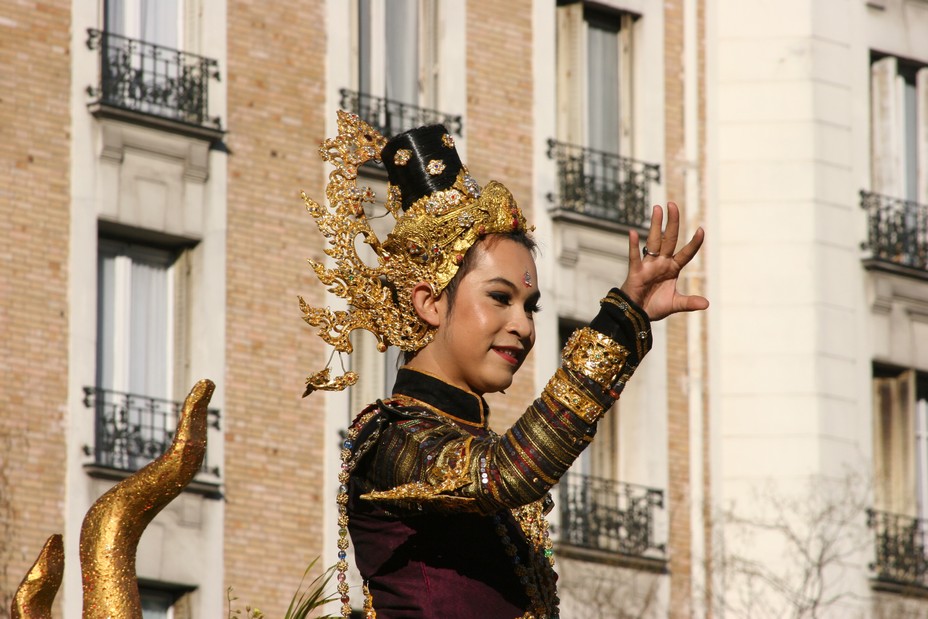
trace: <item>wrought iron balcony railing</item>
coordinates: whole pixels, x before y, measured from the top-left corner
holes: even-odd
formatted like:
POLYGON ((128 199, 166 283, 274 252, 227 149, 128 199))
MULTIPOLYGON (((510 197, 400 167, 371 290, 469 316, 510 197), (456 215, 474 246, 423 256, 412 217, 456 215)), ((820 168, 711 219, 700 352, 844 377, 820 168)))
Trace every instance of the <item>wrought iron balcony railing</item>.
POLYGON ((99 85, 88 87, 88 93, 97 103, 125 110, 133 111, 188 124, 220 129, 219 117, 210 117, 208 113, 209 79, 219 79, 218 64, 216 60, 104 31, 88 29, 87 47, 92 50, 100 50, 100 80, 99 85))
POLYGON ((863 249, 869 249, 873 259, 928 271, 928 205, 861 190, 860 194, 861 198, 861 207, 868 213, 868 238, 863 249))
MULTIPOLYGON (((183 403, 93 387, 84 387, 84 406, 95 410, 95 446, 87 449, 88 455, 93 454, 95 465, 120 471, 135 472, 164 453, 171 444, 183 403)), ((220 429, 220 415, 218 409, 208 409, 209 428, 220 429)), ((210 466, 208 448, 201 471, 219 477, 219 466, 210 466)))
POLYGON ((656 164, 647 163, 610 153, 548 139, 548 157, 557 160, 558 170, 559 195, 548 194, 548 198, 557 208, 587 215, 598 219, 635 227, 643 227, 649 219, 650 207, 649 191, 652 182, 660 182, 660 167, 656 164))
POLYGON ((561 511, 560 538, 563 543, 585 548, 636 556, 655 556, 660 559, 665 551, 665 544, 657 542, 655 532, 655 511, 664 507, 662 490, 569 472, 559 481, 561 511))
POLYGON ((873 530, 875 538, 875 560, 870 566, 879 580, 905 585, 928 587, 928 558, 926 554, 926 520, 870 509, 867 512, 867 523, 869 528, 873 530))
POLYGON ((340 108, 354 113, 388 138, 419 126, 433 124, 443 124, 447 130, 458 136, 462 136, 462 117, 389 99, 351 90, 340 89, 340 108))

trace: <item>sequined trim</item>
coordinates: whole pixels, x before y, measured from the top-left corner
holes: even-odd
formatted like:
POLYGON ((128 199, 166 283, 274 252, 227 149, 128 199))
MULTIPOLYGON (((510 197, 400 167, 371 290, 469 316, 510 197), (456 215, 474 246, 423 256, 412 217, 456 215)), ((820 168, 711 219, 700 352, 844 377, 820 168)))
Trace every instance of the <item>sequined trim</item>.
POLYGON ((559 368, 544 389, 544 394, 548 395, 564 407, 573 412, 592 425, 605 413, 605 408, 594 399, 584 393, 563 369, 559 368))
POLYGON ((568 341, 563 351, 562 357, 565 367, 586 376, 606 389, 610 389, 622 373, 629 351, 624 347, 605 335, 589 327, 585 327, 574 332, 568 341))
POLYGON ((647 341, 651 333, 645 318, 636 311, 616 291, 610 291, 606 297, 601 300, 601 303, 607 303, 613 305, 623 312, 627 318, 631 321, 637 332, 637 337, 635 341, 635 345, 638 359, 642 359, 648 351, 648 346, 647 341))

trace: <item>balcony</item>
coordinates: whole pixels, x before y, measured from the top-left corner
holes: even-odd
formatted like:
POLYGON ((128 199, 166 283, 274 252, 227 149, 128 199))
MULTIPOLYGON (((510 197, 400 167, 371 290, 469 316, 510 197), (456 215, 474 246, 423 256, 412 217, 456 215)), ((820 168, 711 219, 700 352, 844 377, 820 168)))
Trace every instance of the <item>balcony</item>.
POLYGON ((871 252, 867 262, 868 266, 896 271, 923 278, 928 278, 928 205, 861 190, 861 206, 868 214, 868 239, 861 247, 871 252))
MULTIPOLYGON (((95 411, 95 446, 85 448, 85 453, 94 457, 93 463, 87 466, 92 474, 102 477, 120 478, 137 471, 164 453, 171 444, 183 403, 93 387, 84 387, 84 406, 95 411)), ((201 481, 198 485, 215 494, 220 472, 219 466, 211 465, 208 448, 199 474, 209 478, 215 478, 215 482, 201 481)), ((216 409, 208 409, 208 424, 211 429, 220 429, 220 412, 216 409)), ((196 479, 191 488, 197 490, 196 479)))
POLYGON ((100 82, 95 86, 88 87, 87 92, 94 100, 91 104, 92 111, 97 114, 200 134, 209 139, 218 139, 222 134, 220 118, 209 116, 208 107, 209 79, 219 80, 218 64, 216 60, 103 31, 88 29, 87 47, 91 50, 100 50, 100 82))
POLYGON ((557 161, 559 195, 548 194, 548 199, 554 205, 555 217, 563 214, 576 215, 594 225, 605 222, 623 227, 643 228, 649 220, 651 205, 649 195, 651 183, 660 181, 660 169, 658 165, 639 161, 614 154, 548 139, 548 157, 557 161))
POLYGON ((926 558, 926 521, 911 517, 869 509, 867 513, 867 525, 874 532, 875 544, 875 561, 869 565, 878 584, 888 588, 911 587, 928 588, 928 558, 926 558))
POLYGON ((658 510, 663 510, 663 490, 601 478, 568 472, 559 482, 561 521, 558 531, 561 544, 607 554, 663 561, 665 557, 665 545, 657 541, 655 531, 655 517, 658 510))
POLYGON ((375 129, 388 138, 423 125, 440 124, 444 125, 448 131, 458 136, 462 136, 462 117, 389 99, 351 90, 340 89, 340 108, 356 114, 375 129))

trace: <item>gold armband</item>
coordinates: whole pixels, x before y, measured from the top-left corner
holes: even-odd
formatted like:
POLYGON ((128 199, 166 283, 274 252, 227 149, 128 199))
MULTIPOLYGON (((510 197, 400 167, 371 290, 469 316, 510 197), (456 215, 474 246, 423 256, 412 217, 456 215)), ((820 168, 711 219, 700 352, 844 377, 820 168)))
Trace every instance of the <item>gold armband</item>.
POLYGON ((623 371, 628 354, 628 350, 610 338, 591 328, 585 327, 574 332, 568 341, 563 351, 562 356, 564 367, 587 377, 596 382, 605 389, 611 389, 623 371))
POLYGON ((594 423, 605 413, 605 408, 594 399, 584 392, 581 388, 563 369, 559 368, 555 374, 549 381, 543 392, 543 396, 547 395, 566 408, 590 424, 594 423))

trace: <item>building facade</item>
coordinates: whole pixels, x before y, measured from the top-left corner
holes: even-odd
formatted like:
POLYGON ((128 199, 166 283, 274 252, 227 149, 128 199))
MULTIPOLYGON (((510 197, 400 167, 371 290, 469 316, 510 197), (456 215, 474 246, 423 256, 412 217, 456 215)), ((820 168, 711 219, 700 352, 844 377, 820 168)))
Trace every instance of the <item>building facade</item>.
MULTIPOLYGON (((553 522, 563 617, 928 617, 924 518, 928 493, 928 249, 928 4, 922 0, 749 0, 516 0, 373 0, 255 3, 238 0, 76 0, 27 4, 5 1, 0 12, 0 152, 3 261, 0 295, 5 384, 0 392, 0 617, 47 536, 63 532, 68 561, 54 612, 70 619, 82 612, 78 543, 83 514, 105 490, 164 451, 186 391, 202 376, 215 380, 207 458, 194 483, 152 523, 139 547, 138 570, 146 618, 208 619, 248 605, 281 616, 307 565, 335 563, 336 472, 342 432, 355 412, 390 389, 397 354, 378 354, 371 339, 359 334, 350 364, 363 378, 350 392, 301 395, 304 376, 324 366, 330 353, 299 318, 298 294, 315 306, 331 303, 304 259, 322 257, 323 244, 299 197, 300 190, 321 201, 328 170, 316 153, 324 137, 335 135, 335 110, 354 111, 388 136, 432 121, 446 124, 474 177, 505 182, 536 227, 542 305, 536 349, 505 396, 490 396, 494 429, 508 428, 549 379, 566 336, 594 315, 601 296, 624 279, 630 230, 643 230, 652 204, 680 203, 687 236, 704 224, 709 240, 681 283, 686 292, 710 296, 711 310, 654 324, 655 346, 589 449, 554 489, 553 522)), ((374 167, 360 176, 383 199, 386 175, 374 167)))

